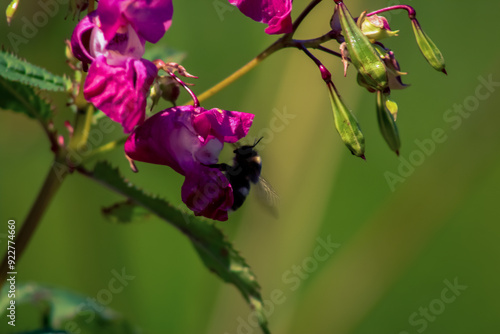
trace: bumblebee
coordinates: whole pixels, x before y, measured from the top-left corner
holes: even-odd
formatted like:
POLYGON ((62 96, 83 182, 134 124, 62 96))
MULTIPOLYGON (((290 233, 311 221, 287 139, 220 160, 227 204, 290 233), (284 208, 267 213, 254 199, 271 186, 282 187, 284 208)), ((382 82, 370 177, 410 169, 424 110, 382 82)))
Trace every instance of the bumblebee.
POLYGON ((234 202, 231 209, 234 211, 241 207, 249 193, 251 184, 254 184, 259 190, 259 197, 270 210, 276 215, 275 207, 277 203, 278 197, 275 191, 265 179, 261 177, 262 159, 254 147, 263 139, 261 138, 252 145, 246 145, 236 148, 233 152, 235 155, 233 159, 233 164, 229 165, 224 163, 210 165, 210 167, 217 168, 223 172, 227 178, 233 189, 234 202))

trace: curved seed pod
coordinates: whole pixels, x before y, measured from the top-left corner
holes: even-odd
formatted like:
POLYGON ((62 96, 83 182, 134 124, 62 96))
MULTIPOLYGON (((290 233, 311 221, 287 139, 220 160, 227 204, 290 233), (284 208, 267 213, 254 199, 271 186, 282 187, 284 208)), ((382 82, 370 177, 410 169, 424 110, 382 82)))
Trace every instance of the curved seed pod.
POLYGON ((367 37, 363 33, 357 25, 343 2, 339 2, 334 10, 339 11, 340 22, 351 61, 363 78, 365 83, 376 90, 384 90, 388 84, 388 79, 385 66, 383 62, 367 37))
POLYGON ((329 90, 332 109, 336 128, 346 146, 347 146, 353 155, 360 157, 364 159, 365 146, 364 137, 357 121, 354 115, 349 110, 342 101, 331 81, 327 85, 329 90))
POLYGON ((377 91, 377 99, 376 103, 377 107, 377 116, 379 127, 384 138, 391 150, 393 150, 399 157, 400 140, 398 131, 395 120, 395 116, 397 113, 397 106, 394 101, 389 101, 384 93, 380 91, 377 91), (391 110, 387 107, 390 106, 391 110))
POLYGON ((420 50, 430 65, 435 69, 446 74, 444 57, 440 51, 431 39, 427 35, 422 29, 417 19, 412 19, 411 21, 416 40, 420 50))

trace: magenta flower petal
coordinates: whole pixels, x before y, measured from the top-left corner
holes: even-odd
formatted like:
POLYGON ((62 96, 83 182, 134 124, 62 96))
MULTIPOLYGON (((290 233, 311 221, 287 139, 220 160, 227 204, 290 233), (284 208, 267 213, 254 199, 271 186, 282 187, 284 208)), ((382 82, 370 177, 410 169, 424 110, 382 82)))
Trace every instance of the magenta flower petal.
POLYGON ((130 58, 125 62, 124 66, 111 66, 107 64, 105 56, 99 56, 94 61, 90 67, 88 75, 84 87, 84 95, 86 99, 92 103, 114 121, 119 123, 123 126, 125 134, 131 132, 136 125, 143 123, 145 117, 146 99, 149 89, 152 84, 157 73, 157 67, 151 62, 144 59, 139 60, 130 58))
POLYGON ((152 116, 132 133, 125 143, 125 151, 128 156, 134 160, 155 164, 165 165, 169 166, 182 175, 186 175, 186 170, 193 169, 194 164, 200 164, 194 161, 195 152, 201 145, 200 141, 196 136, 194 129, 190 126, 193 108, 192 106, 181 106, 183 107, 170 108, 160 112, 152 116))
POLYGON ((97 17, 95 11, 89 15, 85 16, 77 25, 74 30, 71 39, 71 47, 73 55, 82 62, 84 66, 88 66, 94 60, 94 56, 90 52, 90 40, 92 29, 96 27, 95 21, 97 17))
POLYGON ((253 119, 253 115, 244 113, 217 109, 207 110, 200 107, 182 106, 167 109, 152 116, 141 125, 135 129, 125 143, 125 153, 133 160, 169 166, 186 178, 182 190, 182 199, 195 214, 218 220, 227 220, 227 211, 231 208, 234 199, 231 184, 218 168, 207 166, 218 163, 218 157, 223 147, 223 142, 234 142, 246 136, 253 119))
POLYGON ((187 175, 182 187, 181 194, 183 202, 198 216, 202 216, 221 221, 226 221, 228 218, 228 212, 231 208, 234 200, 232 187, 227 179, 222 172, 214 168, 210 168, 205 166, 199 166, 197 170, 187 175))
POLYGON ((217 138, 224 142, 233 143, 246 136, 252 124, 254 116, 253 114, 232 111, 228 111, 215 108, 215 109, 208 110, 196 116, 193 122, 194 127, 201 137, 205 138, 212 136, 217 138))
POLYGON ((101 25, 100 27, 103 32, 106 39, 109 40, 118 32, 120 28, 130 23, 141 37, 152 43, 156 43, 161 39, 168 28, 170 27, 173 13, 173 7, 172 0, 101 0, 97 9, 101 25))
POLYGON ((258 22, 269 24, 265 31, 268 34, 275 34, 290 33, 292 30, 291 12, 292 8, 292 0, 229 0, 230 4, 237 6, 243 14, 258 22))

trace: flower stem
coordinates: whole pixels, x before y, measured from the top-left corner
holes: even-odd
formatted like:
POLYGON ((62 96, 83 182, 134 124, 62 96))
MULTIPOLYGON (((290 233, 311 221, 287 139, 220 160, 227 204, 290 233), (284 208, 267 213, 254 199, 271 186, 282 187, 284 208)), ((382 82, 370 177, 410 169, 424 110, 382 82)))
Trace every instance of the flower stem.
MULTIPOLYGON (((254 58, 249 62, 226 78, 221 81, 198 96, 199 103, 211 97, 226 87, 234 82, 255 67, 270 55, 284 47, 284 44, 282 43, 282 39, 279 39, 254 58)), ((188 102, 183 105, 191 104, 192 101, 188 102)))
POLYGON ((380 13, 389 11, 394 10, 402 9, 407 11, 410 19, 414 19, 416 15, 416 12, 414 8, 410 6, 406 5, 394 5, 396 6, 392 6, 377 10, 373 12, 366 14, 367 17, 380 13))
POLYGON ((97 155, 111 151, 119 146, 123 145, 128 137, 124 136, 116 140, 111 141, 95 149, 90 153, 86 156, 85 156, 83 161, 82 164, 90 161, 96 157, 97 155))
MULTIPOLYGON (((58 190, 68 172, 68 168, 57 159, 56 158, 50 169, 43 185, 24 223, 21 227, 15 239, 16 263, 18 263, 41 219, 52 199, 58 190)), ((9 272, 8 258, 6 254, 0 266, 0 290, 7 277, 7 272, 9 272)))

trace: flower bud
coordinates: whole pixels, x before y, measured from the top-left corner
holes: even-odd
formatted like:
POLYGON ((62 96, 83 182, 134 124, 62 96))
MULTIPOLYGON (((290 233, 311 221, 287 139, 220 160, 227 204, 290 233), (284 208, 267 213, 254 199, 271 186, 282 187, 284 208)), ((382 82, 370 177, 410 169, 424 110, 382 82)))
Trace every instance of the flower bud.
POLYGON ((376 102, 377 116, 379 127, 384 138, 391 150, 393 150, 399 157, 400 141, 398 130, 395 121, 395 117, 397 114, 397 104, 394 102, 387 99, 387 95, 380 91, 377 91, 377 98, 376 102))
POLYGON ((151 109, 158 104, 160 98, 170 102, 175 106, 180 93, 180 89, 179 85, 175 79, 169 76, 159 76, 155 82, 152 87, 150 96, 151 96, 153 103, 151 109))
POLYGON ((433 68, 446 74, 444 58, 441 52, 433 42, 426 34, 422 29, 417 19, 412 19, 411 21, 416 40, 420 50, 428 62, 433 68))
POLYGON ((387 87, 388 81, 386 70, 384 63, 371 43, 356 24, 345 5, 341 2, 339 2, 336 7, 339 12, 340 21, 345 39, 346 46, 352 63, 356 68, 366 84, 376 90, 383 90, 387 87))
POLYGON ((364 35, 367 36, 372 43, 388 37, 397 36, 399 31, 399 30, 395 31, 391 31, 390 27, 386 18, 382 16, 374 15, 365 18, 361 23, 361 29, 364 35))
POLYGON ((337 130, 346 146, 348 147, 352 154, 365 159, 364 154, 365 150, 364 137, 355 116, 350 112, 341 99, 331 81, 327 85, 329 90, 335 125, 337 130))

